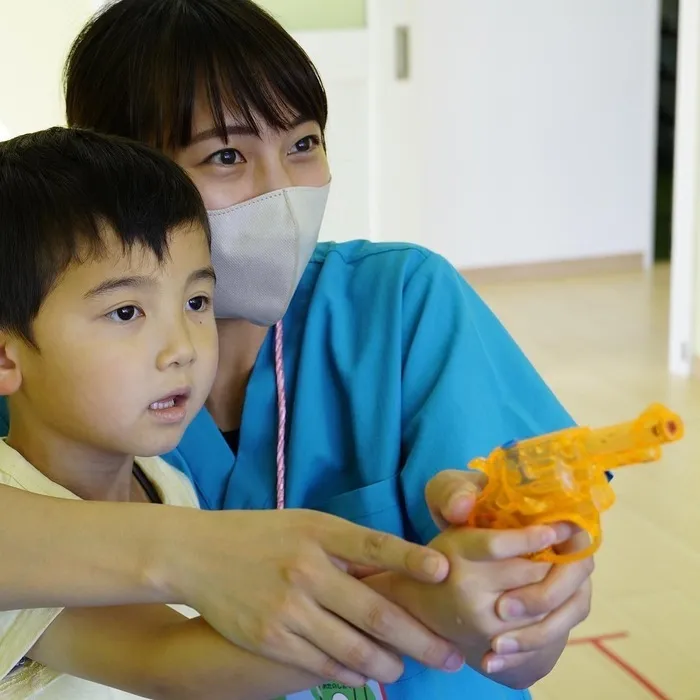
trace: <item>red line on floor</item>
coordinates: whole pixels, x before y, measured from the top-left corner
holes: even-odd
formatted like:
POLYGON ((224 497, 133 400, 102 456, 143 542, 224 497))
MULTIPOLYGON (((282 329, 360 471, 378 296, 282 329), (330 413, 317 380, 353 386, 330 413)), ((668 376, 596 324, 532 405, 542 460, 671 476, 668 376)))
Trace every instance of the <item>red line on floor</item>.
POLYGON ((584 638, 577 638, 569 641, 569 645, 595 644, 604 641, 625 638, 629 636, 627 632, 620 632, 618 633, 614 633, 584 638))
POLYGON ((639 671, 627 661, 606 646, 604 642, 629 637, 627 631, 584 638, 579 638, 570 640, 569 645, 584 645, 589 644, 593 646, 619 668, 628 674, 635 682, 643 687, 657 700, 671 700, 671 698, 664 693, 639 671))

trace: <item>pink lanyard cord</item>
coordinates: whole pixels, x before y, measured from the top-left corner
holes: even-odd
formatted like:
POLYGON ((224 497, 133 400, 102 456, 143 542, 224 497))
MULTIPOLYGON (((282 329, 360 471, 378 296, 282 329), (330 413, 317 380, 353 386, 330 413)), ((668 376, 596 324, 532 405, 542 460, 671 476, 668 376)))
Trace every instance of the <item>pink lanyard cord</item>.
POLYGON ((285 479, 286 465, 285 461, 286 441, 286 400, 285 377, 283 357, 283 323, 281 319, 274 327, 275 339, 275 371, 277 394, 278 421, 276 462, 277 466, 276 489, 276 509, 285 509, 285 479))

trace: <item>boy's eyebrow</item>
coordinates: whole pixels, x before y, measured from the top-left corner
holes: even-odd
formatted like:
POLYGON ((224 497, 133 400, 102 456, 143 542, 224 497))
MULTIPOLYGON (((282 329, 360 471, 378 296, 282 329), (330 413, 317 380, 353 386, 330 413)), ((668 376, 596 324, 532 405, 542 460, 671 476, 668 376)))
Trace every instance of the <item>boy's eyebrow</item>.
MULTIPOLYGON (((248 125, 228 124, 225 127, 225 131, 228 136, 249 136, 256 134, 248 125)), ((212 128, 204 130, 194 135, 189 144, 190 146, 213 138, 219 138, 220 134, 218 128, 212 127, 212 128)), ((296 128, 302 124, 312 120, 307 117, 299 117, 290 124, 289 130, 296 128)))
MULTIPOLYGON (((117 290, 129 288, 142 288, 150 286, 154 286, 156 282, 154 278, 147 276, 126 276, 106 280, 88 291, 83 295, 87 299, 95 298, 117 290)), ((207 266, 192 272, 188 278, 188 285, 198 281, 209 281, 216 282, 216 276, 212 266, 207 266)))
POLYGON ((216 284, 216 275, 213 266, 209 265, 209 266, 201 268, 191 273, 188 279, 188 284, 198 281, 210 281, 216 284))
POLYGON ((98 297, 120 289, 129 288, 141 288, 154 285, 156 281, 152 278, 147 276, 124 276, 126 277, 112 278, 106 280, 94 287, 84 294, 85 299, 98 297))

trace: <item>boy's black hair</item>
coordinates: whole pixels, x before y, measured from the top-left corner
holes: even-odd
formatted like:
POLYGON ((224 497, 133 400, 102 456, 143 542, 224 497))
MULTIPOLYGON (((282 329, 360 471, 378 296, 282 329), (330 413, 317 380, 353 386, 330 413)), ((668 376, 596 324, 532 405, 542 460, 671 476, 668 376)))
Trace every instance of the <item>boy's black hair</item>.
POLYGON ((210 233, 206 210, 197 189, 184 170, 153 148, 118 137, 109 137, 88 131, 56 127, 0 143, 0 330, 18 335, 33 344, 32 323, 46 297, 70 263, 86 255, 99 256, 103 250, 105 226, 120 238, 126 251, 138 244, 154 253, 161 262, 168 254, 168 236, 176 226, 190 223, 201 226, 209 241, 210 233))
POLYGON ((287 130, 300 120, 316 120, 325 131, 328 110, 326 96, 320 77, 306 53, 274 18, 250 0, 120 0, 105 7, 84 27, 72 46, 64 70, 67 124, 132 138, 169 151, 185 147, 191 142, 194 106, 200 89, 207 100, 218 134, 226 143, 225 110, 229 110, 242 124, 259 134, 258 118, 275 129, 287 130))

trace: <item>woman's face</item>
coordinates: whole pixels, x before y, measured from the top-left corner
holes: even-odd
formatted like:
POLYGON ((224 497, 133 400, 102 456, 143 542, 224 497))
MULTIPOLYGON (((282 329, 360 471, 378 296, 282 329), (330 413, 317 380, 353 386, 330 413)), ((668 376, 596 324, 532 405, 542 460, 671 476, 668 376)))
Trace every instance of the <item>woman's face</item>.
POLYGON ((227 118, 228 144, 216 135, 213 119, 207 106, 199 102, 194 111, 192 140, 188 147, 169 155, 186 170, 197 186, 208 209, 213 210, 226 208, 274 190, 294 186, 322 186, 328 183, 330 174, 319 123, 311 121, 301 122, 288 131, 275 131, 265 125, 258 136, 232 117, 227 118))

